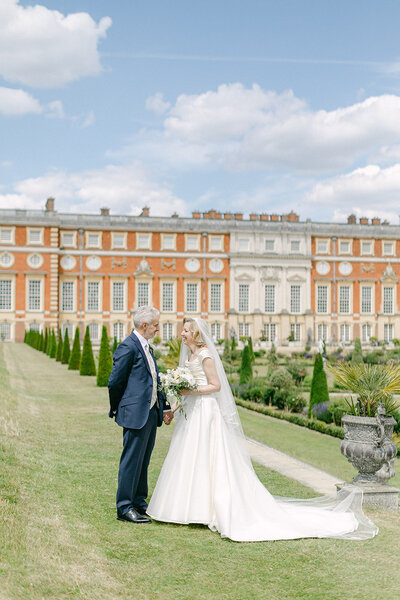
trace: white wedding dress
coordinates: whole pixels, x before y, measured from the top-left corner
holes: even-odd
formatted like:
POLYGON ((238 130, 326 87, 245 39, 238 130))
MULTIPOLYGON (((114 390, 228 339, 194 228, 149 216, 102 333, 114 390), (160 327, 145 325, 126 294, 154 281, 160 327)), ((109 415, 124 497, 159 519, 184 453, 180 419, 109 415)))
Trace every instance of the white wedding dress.
MULTIPOLYGON (((235 541, 260 541, 314 537, 327 537, 357 539, 372 537, 378 532, 376 526, 362 514, 362 495, 344 490, 336 499, 324 497, 308 500, 274 498, 260 482, 243 447, 243 440, 232 432, 225 421, 216 397, 209 395, 198 396, 186 396, 183 401, 186 417, 179 414, 168 453, 146 512, 156 520, 180 524, 204 524, 221 535, 235 541)), ((198 385, 207 385, 207 379, 201 363, 207 357, 215 358, 206 347, 193 361, 185 361, 185 366, 190 369, 198 385)))

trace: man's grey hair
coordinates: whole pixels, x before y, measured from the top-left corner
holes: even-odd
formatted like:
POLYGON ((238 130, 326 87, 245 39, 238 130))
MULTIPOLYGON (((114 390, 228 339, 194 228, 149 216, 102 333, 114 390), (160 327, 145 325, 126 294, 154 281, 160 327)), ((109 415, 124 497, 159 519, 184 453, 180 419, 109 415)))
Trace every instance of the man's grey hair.
POLYGON ((137 330, 142 327, 143 323, 151 324, 160 314, 159 310, 153 307, 149 306, 142 306, 133 314, 133 320, 134 326, 137 330))

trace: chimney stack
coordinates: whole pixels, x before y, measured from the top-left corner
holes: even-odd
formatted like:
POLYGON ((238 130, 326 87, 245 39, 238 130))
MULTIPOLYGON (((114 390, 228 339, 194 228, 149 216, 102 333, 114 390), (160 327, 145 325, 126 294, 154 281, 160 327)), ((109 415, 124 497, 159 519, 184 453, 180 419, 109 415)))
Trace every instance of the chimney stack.
POLYGON ((149 217, 150 215, 150 208, 147 206, 144 206, 140 215, 142 217, 149 217))
POLYGON ((352 214, 348 216, 347 223, 350 224, 356 224, 356 216, 353 214, 352 214))
POLYGON ((54 212, 55 200, 53 197, 49 197, 46 202, 45 208, 46 212, 54 212))
POLYGON ((100 214, 103 216, 109 216, 110 214, 110 209, 107 207, 102 207, 100 210, 100 214))

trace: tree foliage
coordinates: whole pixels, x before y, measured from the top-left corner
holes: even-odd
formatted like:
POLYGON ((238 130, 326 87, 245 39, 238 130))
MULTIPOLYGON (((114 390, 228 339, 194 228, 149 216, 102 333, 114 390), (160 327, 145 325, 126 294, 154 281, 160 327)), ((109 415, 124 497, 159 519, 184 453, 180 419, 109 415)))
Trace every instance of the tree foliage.
POLYGON ((240 369, 239 373, 240 375, 239 383, 241 384, 245 383, 251 379, 253 375, 251 359, 250 354, 249 347, 247 344, 242 351, 242 357, 240 369))
POLYGON ((93 353, 92 346, 90 338, 89 328, 87 325, 85 332, 79 370, 81 376, 96 376, 96 368, 93 353))
POLYGON ((75 333, 72 349, 69 360, 68 367, 69 370, 79 370, 80 366, 81 351, 80 344, 80 338, 79 327, 77 327, 75 333))
POLYGON ((355 340, 353 353, 352 354, 352 363, 357 363, 355 364, 363 363, 363 354, 362 349, 361 342, 359 338, 356 338, 355 340))
POLYGON ((309 407, 308 416, 310 418, 312 418, 312 408, 315 404, 319 404, 323 402, 329 402, 329 395, 326 375, 323 364, 323 359, 321 354, 317 352, 315 358, 312 381, 311 386, 309 407))
POLYGON ((56 356, 56 360, 57 362, 61 362, 62 358, 63 346, 63 340, 62 336, 61 329, 59 330, 58 339, 56 356))
POLYGON ((61 363, 63 364, 67 364, 69 363, 70 353, 70 344, 69 339, 68 328, 66 328, 65 333, 63 344, 62 354, 61 363))
POLYGON ((102 334, 100 347, 99 354, 97 376, 97 386, 102 387, 107 387, 108 381, 112 368, 112 364, 113 364, 109 341, 107 333, 107 328, 103 324, 102 330, 102 334))

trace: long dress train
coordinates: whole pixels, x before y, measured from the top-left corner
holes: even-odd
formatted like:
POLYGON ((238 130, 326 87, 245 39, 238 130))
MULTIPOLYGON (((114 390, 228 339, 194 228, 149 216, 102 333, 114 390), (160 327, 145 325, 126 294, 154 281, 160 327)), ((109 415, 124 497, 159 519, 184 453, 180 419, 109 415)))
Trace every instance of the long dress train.
MULTIPOLYGON (((260 541, 303 538, 307 537, 361 539, 373 537, 379 529, 362 513, 362 494, 344 489, 335 499, 325 497, 308 500, 285 499, 273 497, 261 483, 240 446, 240 438, 232 434, 223 417, 217 399, 210 395, 198 396, 186 396, 184 402, 186 417, 179 415, 168 452, 147 510, 148 514, 156 520, 181 524, 200 523, 235 541, 260 541)), ((207 379, 201 363, 207 357, 213 358, 208 349, 203 349, 195 360, 185 362, 199 385, 207 385, 207 379)))

